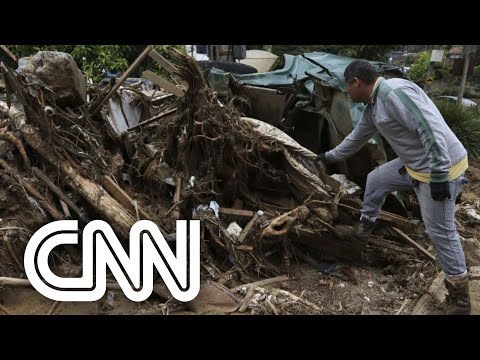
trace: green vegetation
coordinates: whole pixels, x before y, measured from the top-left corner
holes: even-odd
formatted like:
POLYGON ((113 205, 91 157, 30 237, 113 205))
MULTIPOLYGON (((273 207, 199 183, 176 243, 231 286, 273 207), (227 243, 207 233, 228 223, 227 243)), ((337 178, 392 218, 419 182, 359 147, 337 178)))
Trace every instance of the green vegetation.
POLYGON ((408 74, 411 80, 420 86, 423 86, 427 76, 430 56, 430 52, 422 52, 412 66, 408 74))
POLYGON ((447 123, 463 144, 469 153, 469 155, 478 158, 480 157, 480 106, 465 106, 457 105, 456 103, 443 100, 436 100, 435 103, 447 123))
MULTIPOLYGON (((144 45, 13 45, 8 48, 15 53, 18 57, 30 56, 35 54, 39 51, 58 51, 71 54, 79 67, 88 78, 92 78, 94 82, 98 82, 105 76, 104 71, 108 70, 109 72, 125 71, 146 46, 144 45)), ((143 70, 148 67, 159 70, 159 68, 154 61, 148 58, 133 72, 132 77, 139 76, 143 70)), ((179 50, 185 49, 182 45, 156 45, 155 49, 168 58, 168 52, 169 48, 174 47, 179 50)))

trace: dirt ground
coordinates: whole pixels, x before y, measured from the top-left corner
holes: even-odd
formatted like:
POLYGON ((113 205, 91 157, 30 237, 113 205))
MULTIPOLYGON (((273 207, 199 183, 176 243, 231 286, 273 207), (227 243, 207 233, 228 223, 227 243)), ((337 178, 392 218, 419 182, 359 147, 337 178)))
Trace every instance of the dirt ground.
MULTIPOLYGON (((319 262, 317 267, 298 261, 291 261, 289 269, 290 280, 272 285, 266 288, 280 288, 316 306, 316 310, 296 302, 296 306, 280 311, 264 306, 248 307, 244 314, 272 314, 276 312, 284 314, 383 315, 403 315, 412 314, 418 301, 428 290, 439 273, 439 266, 427 260, 418 253, 418 257, 411 256, 407 259, 389 264, 387 259, 381 264, 372 264, 367 261, 368 265, 354 266, 347 264, 319 262), (336 265, 337 271, 332 274, 326 271, 336 265), (349 271, 339 271, 343 268, 349 271)), ((55 303, 41 295, 32 288, 20 287, 0 286, 0 305, 11 314, 90 314, 146 314, 150 315, 181 314, 195 314, 180 304, 168 301, 154 293, 147 301, 136 303, 127 299, 121 291, 108 291, 100 301, 89 303, 55 303)), ((464 189, 457 212, 458 229, 463 241, 468 266, 471 268, 480 266, 480 249, 476 240, 480 239, 480 226, 466 216, 463 206, 478 206, 478 194, 480 190, 480 163, 472 160, 467 175, 470 181, 464 189)), ((480 277, 477 273, 470 282, 470 288, 472 303, 472 314, 480 314, 480 277)), ((0 272, 3 276, 24 277, 12 261, 0 263, 0 272)), ((434 250, 429 239, 420 234, 412 237, 433 254, 434 250)), ((69 268, 70 276, 74 276, 77 270, 69 268)), ((244 294, 236 292, 236 296, 241 300, 244 294)), ((2 253, 0 258, 9 258, 8 254, 2 253)), ((5 198, 0 191, 0 201, 5 198)), ((16 204, 5 204, 12 207, 16 204)), ((436 302, 432 300, 431 307, 436 302)), ((4 252, 6 248, 0 248, 4 252)))

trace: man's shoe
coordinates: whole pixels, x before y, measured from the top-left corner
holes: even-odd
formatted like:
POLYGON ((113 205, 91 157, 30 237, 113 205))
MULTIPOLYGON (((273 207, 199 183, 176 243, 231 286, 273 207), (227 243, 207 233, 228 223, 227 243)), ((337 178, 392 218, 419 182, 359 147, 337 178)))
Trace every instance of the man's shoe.
POLYGON ((471 307, 469 289, 468 276, 466 276, 457 282, 453 283, 445 279, 445 283, 448 293, 444 302, 434 311, 429 314, 434 315, 470 315, 471 307))

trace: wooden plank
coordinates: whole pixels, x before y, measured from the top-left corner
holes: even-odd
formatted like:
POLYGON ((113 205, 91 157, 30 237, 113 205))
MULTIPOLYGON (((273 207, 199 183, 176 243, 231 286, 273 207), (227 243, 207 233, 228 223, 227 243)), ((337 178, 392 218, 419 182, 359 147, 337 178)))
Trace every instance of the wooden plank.
POLYGON ((237 241, 241 244, 243 242, 250 231, 255 224, 259 217, 263 215, 263 212, 257 212, 247 224, 243 230, 242 231, 237 241))
POLYGON ((172 64, 159 53, 154 49, 148 55, 155 61, 163 68, 174 78, 176 82, 180 84, 187 89, 188 89, 188 83, 181 78, 178 74, 178 70, 176 66, 172 64))
POLYGON ((219 210, 219 212, 220 214, 237 216, 246 217, 250 217, 250 218, 254 216, 255 212, 252 211, 239 209, 227 208, 220 207, 219 210))
POLYGON ((419 250, 422 254, 423 254, 428 258, 435 262, 436 260, 435 256, 434 256, 430 253, 424 248, 416 242, 403 232, 397 228, 393 227, 392 228, 392 229, 409 243, 419 250))
POLYGON ((128 131, 131 131, 143 126, 147 125, 162 118, 167 116, 177 111, 177 108, 173 108, 173 109, 166 111, 150 118, 128 129, 128 131))
POLYGON ((162 77, 156 74, 149 70, 147 70, 142 73, 142 77, 151 81, 156 85, 164 89, 170 93, 178 97, 182 97, 185 93, 185 89, 181 87, 178 87, 162 77))
POLYGON ((154 49, 150 51, 148 55, 162 67, 171 75, 174 76, 177 71, 178 71, 176 67, 172 64, 159 53, 154 49))
POLYGON ((14 62, 18 62, 18 59, 16 55, 12 52, 4 45, 0 45, 0 47, 14 62))
POLYGON ((412 222, 405 218, 399 215, 391 213, 387 211, 381 210, 379 214, 379 219, 386 221, 388 221, 400 226, 407 226, 411 227, 412 226, 412 222))
MULTIPOLYGON (((110 176, 104 176, 102 185, 108 192, 111 196, 126 208, 134 213, 136 213, 135 207, 132 198, 121 188, 118 185, 110 176)), ((152 221, 152 218, 139 206, 137 206, 138 211, 142 218, 148 220, 152 221)))
POLYGON ((116 92, 129 76, 131 73, 141 62, 149 53, 153 49, 153 45, 148 45, 132 64, 129 67, 110 91, 102 100, 93 110, 91 114, 92 115, 96 114, 101 108, 104 103, 116 92))

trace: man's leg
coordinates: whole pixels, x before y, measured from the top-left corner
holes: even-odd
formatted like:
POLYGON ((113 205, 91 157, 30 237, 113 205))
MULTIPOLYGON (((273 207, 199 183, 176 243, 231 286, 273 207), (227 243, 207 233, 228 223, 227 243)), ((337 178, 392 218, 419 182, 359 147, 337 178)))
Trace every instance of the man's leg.
POLYGON ((375 169, 368 174, 364 197, 363 205, 361 211, 362 215, 360 221, 353 230, 353 236, 354 240, 353 245, 363 261, 366 261, 366 255, 365 251, 367 246, 369 237, 374 228, 376 220, 388 194, 395 191, 412 189, 412 184, 408 175, 406 172, 399 172, 403 167, 401 160, 397 158, 375 169))
POLYGON ((375 222, 388 194, 392 192, 397 191, 412 189, 412 184, 408 175, 408 173, 404 172, 400 175, 399 171, 403 166, 401 160, 397 158, 378 167, 368 174, 366 186, 364 194, 364 199, 362 209, 362 219, 365 219, 371 222, 375 222))
POLYGON ((429 184, 423 183, 419 183, 415 190, 420 204, 423 220, 428 234, 436 250, 439 263, 446 276, 446 284, 449 295, 447 299, 448 308, 445 313, 464 314, 468 314, 470 310, 470 304, 468 288, 468 277, 467 273, 464 253, 459 238, 454 220, 455 216, 455 200, 464 187, 463 176, 450 182, 450 186, 451 198, 443 201, 436 201, 431 198, 430 188, 429 184))

